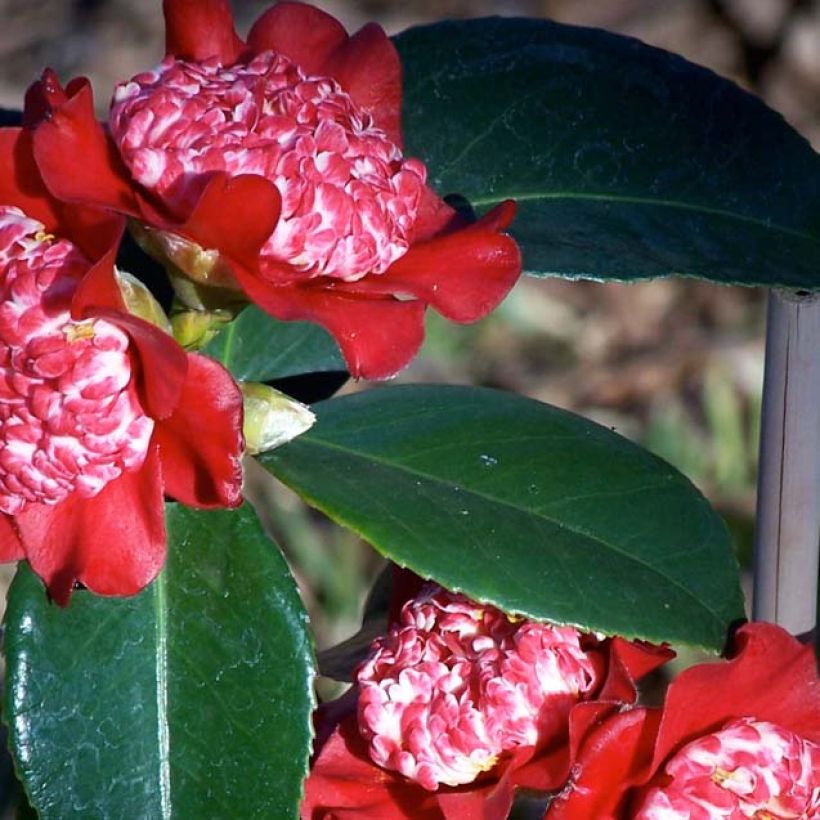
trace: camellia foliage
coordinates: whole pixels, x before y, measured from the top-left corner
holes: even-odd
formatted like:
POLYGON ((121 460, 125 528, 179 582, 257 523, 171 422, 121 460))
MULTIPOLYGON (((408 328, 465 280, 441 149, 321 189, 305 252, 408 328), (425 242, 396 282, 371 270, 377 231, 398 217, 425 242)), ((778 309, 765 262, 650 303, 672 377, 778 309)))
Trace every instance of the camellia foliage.
POLYGON ((538 796, 546 818, 815 817, 820 810, 820 703, 813 654, 774 624, 745 624, 738 569, 724 522, 685 476, 641 447, 580 416, 512 393, 447 385, 374 386, 334 398, 345 379, 388 379, 410 362, 422 344, 427 307, 460 324, 486 317, 524 274, 627 279, 683 274, 724 282, 816 288, 820 263, 820 161, 804 141, 762 103, 709 72, 624 37, 535 20, 476 20, 415 28, 390 40, 377 25, 349 34, 326 12, 289 0, 269 7, 243 39, 236 33, 227 0, 165 0, 166 57, 118 86, 101 122, 88 80, 43 72, 26 94, 21 126, 0 128, 0 558, 20 561, 5 620, 5 720, 25 798, 41 817, 444 818, 504 818, 520 792, 538 796), (365 613, 373 643, 359 636, 315 658, 309 622, 288 565, 244 498, 250 472, 281 481, 335 522, 356 532, 388 561, 365 613), (727 659, 689 668, 671 685, 664 707, 642 706, 637 682, 673 657, 675 646, 725 653, 727 659), (353 684, 341 698, 318 704, 313 684, 319 672, 353 684), (298 385, 320 399, 308 407, 274 387, 298 385), (126 231, 142 250, 123 265, 126 231))

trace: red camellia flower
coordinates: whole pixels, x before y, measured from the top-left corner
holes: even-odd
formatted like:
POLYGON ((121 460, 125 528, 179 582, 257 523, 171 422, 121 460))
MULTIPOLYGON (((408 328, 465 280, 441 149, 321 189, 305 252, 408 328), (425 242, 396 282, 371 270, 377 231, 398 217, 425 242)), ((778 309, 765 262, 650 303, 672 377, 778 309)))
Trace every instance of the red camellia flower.
POLYGON ((165 555, 164 493, 195 507, 237 506, 241 501, 242 399, 238 389, 223 367, 203 357, 187 354, 161 329, 127 313, 112 267, 124 226, 123 218, 76 206, 67 206, 48 197, 32 158, 30 133, 8 128, 0 132, 0 512, 0 561, 26 557, 58 603, 67 604, 75 579, 101 595, 135 594, 159 572, 165 555))
POLYGON ((144 244, 196 282, 239 290, 278 319, 317 321, 337 338, 352 376, 386 378, 410 361, 423 340, 423 314, 428 303, 450 320, 467 323, 483 317, 499 303, 521 273, 520 253, 514 241, 502 232, 514 217, 514 203, 506 202, 474 224, 467 224, 427 187, 425 165, 403 156, 400 127, 401 69, 397 52, 380 27, 370 24, 350 38, 338 22, 319 10, 296 2, 280 2, 261 16, 244 42, 236 35, 227 0, 164 0, 168 55, 159 67, 117 87, 112 105, 109 136, 95 120, 90 89, 84 81, 71 82, 65 94, 50 73, 30 90, 29 112, 40 121, 35 138, 36 157, 49 188, 61 199, 105 206, 132 216, 144 244), (76 174, 75 156, 85 157, 85 173, 76 174))
POLYGON ((580 702, 595 695, 605 704, 635 700, 633 679, 669 659, 669 651, 630 644, 622 640, 602 641, 571 628, 512 618, 492 606, 480 604, 430 584, 404 606, 387 635, 375 641, 356 674, 355 702, 350 696, 325 707, 337 724, 320 750, 308 778, 302 816, 307 820, 322 818, 493 818, 506 818, 517 786, 547 791, 561 786, 568 772, 567 739, 570 715, 580 702))
POLYGON ((820 817, 820 691, 813 652, 776 625, 757 623, 744 626, 737 634, 737 653, 727 662, 698 665, 683 672, 670 686, 663 709, 638 708, 607 715, 589 723, 573 740, 573 779, 547 811, 546 820, 587 820, 593 818, 624 820, 706 820, 754 818, 773 820, 815 820, 820 817))

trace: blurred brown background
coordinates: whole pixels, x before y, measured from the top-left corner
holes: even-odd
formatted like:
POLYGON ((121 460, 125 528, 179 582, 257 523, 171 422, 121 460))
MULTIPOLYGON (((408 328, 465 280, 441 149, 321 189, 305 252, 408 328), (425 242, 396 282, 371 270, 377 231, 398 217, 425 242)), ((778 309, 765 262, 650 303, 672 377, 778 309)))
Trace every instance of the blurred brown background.
MULTIPOLYGON (((430 316, 424 353, 399 379, 477 383, 509 389, 585 413, 644 443, 686 472, 718 506, 732 525, 741 557, 748 556, 754 501, 754 478, 762 373, 764 293, 676 279, 629 285, 527 279, 492 317, 476 326, 455 328, 430 316)), ((374 18, 391 33, 446 16, 517 15, 545 17, 568 23, 603 27, 679 53, 730 78, 760 95, 820 149, 820 1, 812 0, 424 0, 401 4, 380 0, 329 0, 317 3, 353 29, 374 18)), ((159 0, 0 0, 3 24, 0 28, 0 106, 19 108, 24 88, 48 64, 65 79, 82 73, 92 78, 102 113, 114 84, 157 62, 162 56, 163 27, 159 0)), ((371 553, 334 528, 315 527, 316 517, 283 492, 271 517, 275 531, 287 547, 312 609, 322 644, 352 630, 362 594, 377 564, 371 553)), ((234 7, 241 34, 268 5, 268 0, 235 0, 234 7)))

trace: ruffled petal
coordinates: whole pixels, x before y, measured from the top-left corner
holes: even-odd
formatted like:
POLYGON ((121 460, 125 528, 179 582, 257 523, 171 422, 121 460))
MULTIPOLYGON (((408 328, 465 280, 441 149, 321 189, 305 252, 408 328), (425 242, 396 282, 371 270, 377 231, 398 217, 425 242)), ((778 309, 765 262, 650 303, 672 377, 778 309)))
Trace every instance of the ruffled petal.
POLYGON ((32 569, 45 581, 52 598, 63 607, 68 603, 75 579, 100 595, 134 595, 159 573, 164 561, 166 546, 162 481, 157 448, 152 446, 142 467, 138 470, 128 472, 107 484, 99 494, 87 500, 74 495, 54 506, 39 504, 31 505, 14 519, 32 569))
POLYGON ((33 157, 32 140, 31 133, 19 128, 2 128, 0 132, 0 203, 5 205, 12 204, 22 210, 26 215, 43 223, 48 230, 53 230, 59 221, 54 201, 48 197, 48 192, 43 183, 33 157))
POLYGON ((479 222, 469 228, 440 236, 415 245, 381 276, 370 276, 338 288, 347 292, 372 295, 409 294, 429 304, 449 320, 463 323, 476 321, 486 315, 498 305, 516 282, 521 272, 521 257, 519 248, 511 237, 498 233, 479 222))
POLYGON ((389 377, 410 362, 422 344, 424 335, 423 315, 425 306, 417 301, 401 301, 390 298, 369 298, 351 297, 330 288, 277 287, 237 269, 237 277, 243 289, 253 302, 280 320, 303 320, 314 321, 326 328, 334 337, 339 345, 349 372, 355 378, 380 379, 389 377))
MULTIPOLYGON (((616 714, 600 723, 592 723, 582 734, 583 743, 578 750, 572 783, 551 803, 544 820, 589 820, 593 818, 611 818, 627 816, 625 803, 632 785, 648 778, 651 749, 656 735, 660 711, 640 708, 616 714)), ((581 706, 592 712, 599 704, 588 703, 579 705, 572 713, 576 720, 584 714, 581 706)))
POLYGON ((343 720, 326 742, 314 763, 305 785, 305 795, 300 814, 302 820, 406 820, 413 818, 420 820, 443 820, 444 816, 436 804, 435 796, 416 785, 373 764, 367 754, 366 746, 357 729, 355 715, 343 720))
POLYGON ((41 177, 34 159, 32 133, 23 129, 9 128, 0 130, 0 203, 13 205, 21 209, 26 215, 42 222, 48 231, 62 237, 70 238, 90 260, 95 260, 118 246, 124 227, 124 219, 116 215, 74 204, 67 206, 52 199, 41 177))
POLYGON ((233 261, 251 270, 258 266, 259 252, 276 227, 281 209, 281 196, 273 183, 258 175, 240 175, 233 178, 224 173, 217 173, 209 178, 189 216, 178 227, 168 223, 164 227, 189 237, 205 249, 217 249, 233 261))
POLYGON ((254 53, 269 50, 280 52, 292 60, 309 75, 318 75, 329 55, 346 42, 348 36, 343 26, 333 17, 317 8, 298 2, 284 1, 275 5, 266 11, 255 23, 248 34, 247 44, 254 53))
POLYGON ((95 307, 84 312, 83 316, 101 318, 116 325, 128 333, 139 362, 139 389, 141 403, 150 416, 157 420, 162 420, 170 416, 176 408, 187 376, 189 357, 172 337, 150 323, 121 311, 95 307))
POLYGON ((242 423, 242 396, 233 379, 221 365, 202 356, 189 353, 187 373, 176 409, 169 417, 157 425, 154 437, 159 446, 166 493, 187 505, 200 508, 235 507, 242 503, 242 479, 241 456, 243 448, 242 423))
POLYGON ((776 724, 816 743, 820 743, 820 687, 812 647, 803 645, 781 627, 767 623, 751 623, 740 628, 736 636, 737 650, 731 660, 694 666, 681 673, 669 688, 656 749, 653 768, 657 768, 681 742, 713 731, 725 722, 744 717, 751 717, 776 724))
POLYGON ((215 57, 222 65, 230 65, 238 59, 243 49, 243 44, 235 30, 229 0, 164 0, 163 5, 166 28, 166 55, 193 61, 202 61, 215 57))
POLYGON ((523 761, 512 776, 515 786, 542 792, 558 790, 566 781, 579 745, 589 730, 608 716, 636 703, 638 699, 637 681, 673 658, 675 653, 666 647, 639 642, 632 642, 616 637, 605 641, 600 650, 592 650, 599 657, 601 666, 605 671, 601 687, 594 695, 594 700, 577 703, 570 713, 568 735, 546 749, 539 749, 530 760, 523 761))
POLYGON ((659 646, 635 641, 631 642, 615 636, 608 643, 608 651, 607 674, 601 689, 595 696, 596 700, 620 704, 625 703, 631 704, 637 700, 638 693, 636 685, 637 681, 674 658, 676 652, 665 646, 659 646))
POLYGON ((436 801, 446 820, 496 820, 508 817, 512 806, 517 784, 515 775, 533 756, 535 750, 532 746, 517 748, 505 762, 499 778, 483 785, 478 782, 474 783, 467 789, 441 789, 436 796, 436 801))
POLYGON ((552 804, 546 815, 547 820, 579 820, 590 817, 622 817, 631 790, 648 782, 683 744, 715 731, 733 720, 745 717, 771 722, 815 743, 820 742, 820 692, 813 650, 773 624, 754 623, 743 626, 737 633, 736 651, 730 660, 693 666, 681 673, 669 687, 663 709, 637 708, 621 712, 616 703, 596 701, 577 705, 569 716, 573 778, 569 787, 552 804))
POLYGON ((80 320, 86 317, 96 309, 109 309, 119 311, 127 311, 122 295, 115 279, 114 269, 117 253, 117 247, 113 246, 98 262, 91 266, 79 283, 72 299, 71 308, 72 318, 80 320))
POLYGON ((391 141, 402 147, 401 120, 402 74, 398 52, 381 27, 372 23, 365 26, 335 49, 320 68, 319 74, 332 76, 352 98, 356 104, 373 116, 375 124, 385 132, 391 141))
POLYGON ((7 562, 25 558, 25 550, 19 536, 12 517, 4 514, 0 514, 0 562, 7 562))
POLYGON ((41 175, 48 189, 57 199, 114 210, 135 216, 139 214, 139 208, 130 184, 130 177, 113 143, 95 117, 90 84, 86 81, 70 85, 73 95, 57 106, 52 107, 52 97, 44 91, 45 81, 40 80, 29 88, 29 99, 38 100, 38 109, 47 112, 34 127, 34 155, 41 175))

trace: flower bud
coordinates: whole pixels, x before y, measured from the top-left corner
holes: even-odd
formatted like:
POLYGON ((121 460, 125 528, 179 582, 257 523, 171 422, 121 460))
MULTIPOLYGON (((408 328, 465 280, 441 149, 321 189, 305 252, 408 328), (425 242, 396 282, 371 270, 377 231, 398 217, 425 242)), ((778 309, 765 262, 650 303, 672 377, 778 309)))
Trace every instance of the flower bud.
POLYGON ((167 333, 172 333, 171 324, 159 303, 145 284, 128 272, 115 268, 114 270, 116 281, 128 312, 158 327, 167 333))
POLYGON ((172 232, 154 229, 131 219, 129 223, 129 231, 141 249, 168 269, 170 274, 182 274, 195 282, 212 287, 225 288, 237 291, 239 287, 229 267, 224 261, 217 250, 203 248, 198 244, 172 232))
POLYGON ((243 429, 247 453, 254 454, 268 451, 286 443, 309 429, 315 423, 315 416, 308 407, 267 385, 253 382, 242 382, 240 386, 244 401, 244 425, 243 429))
POLYGON ((198 310, 183 310, 172 315, 171 322, 174 337, 185 350, 199 350, 209 342, 234 318, 232 312, 225 310, 206 311, 198 310))

